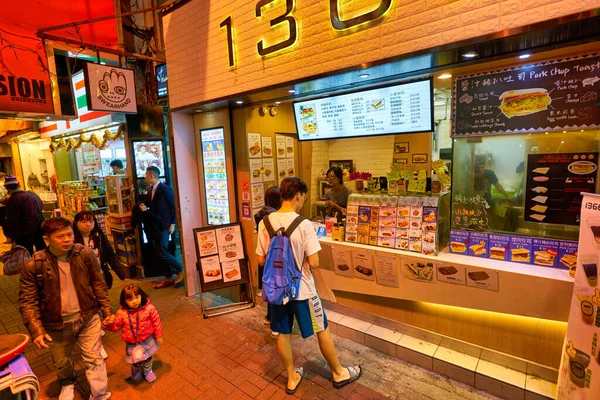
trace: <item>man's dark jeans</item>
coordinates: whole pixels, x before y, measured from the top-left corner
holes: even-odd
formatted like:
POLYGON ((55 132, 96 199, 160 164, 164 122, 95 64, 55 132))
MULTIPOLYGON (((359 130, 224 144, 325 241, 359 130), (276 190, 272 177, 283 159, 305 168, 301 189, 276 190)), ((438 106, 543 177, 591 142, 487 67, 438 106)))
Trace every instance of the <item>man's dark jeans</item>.
POLYGON ((169 253, 168 249, 169 241, 169 234, 168 230, 163 230, 155 233, 153 243, 156 253, 158 257, 166 266, 168 275, 165 276, 168 280, 172 275, 177 274, 183 271, 183 265, 178 261, 176 257, 169 253))

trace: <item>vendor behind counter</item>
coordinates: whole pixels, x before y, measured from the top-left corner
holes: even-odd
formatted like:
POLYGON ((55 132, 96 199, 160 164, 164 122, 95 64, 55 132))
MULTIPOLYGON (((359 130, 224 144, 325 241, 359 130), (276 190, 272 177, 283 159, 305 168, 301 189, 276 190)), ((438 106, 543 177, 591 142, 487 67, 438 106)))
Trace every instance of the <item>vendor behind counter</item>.
POLYGON ((341 219, 341 215, 345 215, 349 196, 353 192, 343 184, 343 172, 341 168, 337 167, 331 167, 327 172, 326 176, 331 189, 325 193, 325 216, 337 217, 341 219))

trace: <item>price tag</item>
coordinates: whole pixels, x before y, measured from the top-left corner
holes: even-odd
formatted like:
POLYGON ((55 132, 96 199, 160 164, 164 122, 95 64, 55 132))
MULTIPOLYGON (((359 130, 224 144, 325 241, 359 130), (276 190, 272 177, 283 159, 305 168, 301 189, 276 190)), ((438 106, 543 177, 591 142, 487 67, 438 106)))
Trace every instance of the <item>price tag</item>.
POLYGON ((426 181, 420 180, 409 180, 408 187, 408 192, 425 193, 426 191, 426 181))

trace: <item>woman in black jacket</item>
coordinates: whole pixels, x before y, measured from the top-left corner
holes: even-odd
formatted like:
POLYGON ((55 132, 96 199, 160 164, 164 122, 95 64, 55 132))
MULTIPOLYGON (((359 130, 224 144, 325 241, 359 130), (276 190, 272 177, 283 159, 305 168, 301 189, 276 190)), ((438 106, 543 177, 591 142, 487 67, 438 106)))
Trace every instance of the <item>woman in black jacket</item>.
POLYGON ((81 211, 75 215, 73 226, 75 243, 80 243, 92 249, 96 255, 101 266, 108 289, 112 288, 113 278, 109 268, 109 265, 121 280, 126 279, 126 268, 119 260, 107 237, 98 225, 93 212, 89 211, 81 211))

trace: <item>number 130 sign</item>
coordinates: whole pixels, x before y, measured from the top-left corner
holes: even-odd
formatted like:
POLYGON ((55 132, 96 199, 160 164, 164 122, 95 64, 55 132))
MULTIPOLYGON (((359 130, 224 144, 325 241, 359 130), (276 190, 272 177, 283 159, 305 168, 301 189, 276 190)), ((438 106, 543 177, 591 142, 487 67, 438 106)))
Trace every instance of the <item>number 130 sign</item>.
MULTIPOLYGON (((277 27, 281 24, 287 28, 287 38, 267 47, 262 39, 257 42, 257 51, 260 56, 264 57, 292 46, 296 43, 298 36, 297 20, 294 14, 296 7, 296 0, 259 0, 256 5, 255 12, 255 16, 259 19, 268 14, 272 14, 269 9, 277 3, 285 2, 285 12, 277 16, 272 16, 269 21, 271 28, 277 27)), ((340 31, 360 26, 369 22, 373 22, 379 19, 389 11, 391 7, 392 0, 380 0, 379 6, 374 10, 346 20, 342 19, 340 15, 339 4, 339 0, 329 0, 329 5, 330 23, 335 30, 340 31)), ((234 47, 233 36, 233 22, 231 16, 229 16, 221 22, 220 27, 225 29, 227 37, 229 65, 231 67, 235 67, 234 47)))

